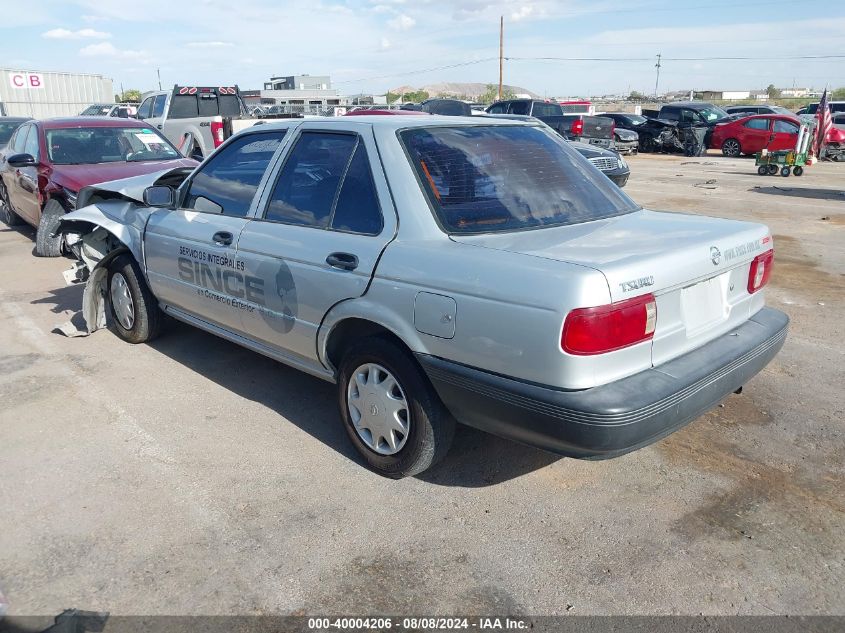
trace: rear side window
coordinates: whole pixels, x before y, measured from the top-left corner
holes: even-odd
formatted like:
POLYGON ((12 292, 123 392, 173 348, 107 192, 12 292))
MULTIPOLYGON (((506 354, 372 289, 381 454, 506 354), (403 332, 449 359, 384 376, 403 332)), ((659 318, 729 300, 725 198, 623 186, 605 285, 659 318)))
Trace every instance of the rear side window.
POLYGON ((511 102, 509 109, 509 113, 513 114, 522 115, 530 115, 530 110, 531 106, 530 102, 511 102))
POLYGON ((493 114, 507 114, 507 104, 503 103, 498 103, 489 107, 488 113, 493 114))
POLYGON ((203 212, 216 213, 231 216, 244 217, 248 212, 261 180, 284 136, 285 130, 258 134, 249 134, 235 140, 209 160, 191 182, 183 207, 203 212))
POLYGON ((478 126, 417 128, 401 131, 400 136, 441 226, 449 233, 476 233, 519 230, 549 226, 575 224, 629 213, 639 208, 632 200, 555 134, 533 126, 478 126))
POLYGON ((779 133, 798 134, 799 130, 799 126, 791 122, 787 121, 780 120, 776 120, 774 124, 774 132, 779 133))
POLYGON ((372 235, 380 234, 383 227, 383 220, 365 146, 360 139, 341 186, 336 205, 330 223, 331 228, 337 230, 372 235))
POLYGON ((766 119, 759 118, 751 119, 744 124, 744 127, 757 130, 768 131, 769 127, 769 121, 766 119))
POLYGON ((172 97, 169 114, 169 118, 173 119, 188 118, 195 118, 199 116, 199 111, 196 95, 175 95, 172 97))
POLYGON ((16 153, 23 153, 26 145, 27 137, 28 133, 33 129, 33 125, 27 125, 18 129, 13 139, 11 149, 16 153))
POLYGON ((158 95, 155 99, 153 107, 153 111, 152 118, 162 117, 164 114, 166 99, 166 95, 158 95))
POLYGON ((291 152, 277 180, 265 215, 266 219, 285 223, 324 228, 328 227, 342 180, 346 172, 359 138, 352 134, 335 134, 315 132, 304 132, 291 152))

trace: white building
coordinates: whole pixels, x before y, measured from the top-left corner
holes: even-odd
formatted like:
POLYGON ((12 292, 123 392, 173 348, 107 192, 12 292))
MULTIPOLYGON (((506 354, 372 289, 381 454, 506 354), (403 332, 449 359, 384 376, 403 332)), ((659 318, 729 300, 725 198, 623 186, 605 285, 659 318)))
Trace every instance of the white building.
POLYGON ((27 116, 35 118, 43 118, 78 115, 84 108, 95 103, 114 103, 113 81, 100 75, 45 71, 12 69, 2 68, 0 72, 0 113, 9 116, 27 116))

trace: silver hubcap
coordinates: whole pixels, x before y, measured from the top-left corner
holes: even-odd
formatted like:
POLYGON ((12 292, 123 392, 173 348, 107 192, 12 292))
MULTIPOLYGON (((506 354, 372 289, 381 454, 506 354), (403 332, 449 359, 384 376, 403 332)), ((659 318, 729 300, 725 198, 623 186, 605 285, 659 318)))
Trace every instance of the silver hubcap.
POLYGON ((739 145, 737 141, 730 140, 725 142, 724 147, 726 149, 726 153, 731 156, 740 154, 740 150, 739 145))
POLYGON ((380 365, 368 363, 358 367, 351 376, 347 390, 347 405, 350 418, 359 437, 371 450, 383 455, 393 455, 400 451, 406 443, 410 424, 409 408, 402 388, 392 374, 380 365))
POLYGON ((134 323, 134 306, 127 282, 122 273, 115 273, 112 277, 110 295, 113 309, 115 317, 124 329, 130 330, 134 323))

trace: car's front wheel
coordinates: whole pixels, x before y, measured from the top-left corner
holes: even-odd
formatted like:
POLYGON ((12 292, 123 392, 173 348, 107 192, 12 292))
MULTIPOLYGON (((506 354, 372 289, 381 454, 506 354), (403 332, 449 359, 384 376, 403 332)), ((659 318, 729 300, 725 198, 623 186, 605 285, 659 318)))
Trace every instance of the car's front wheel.
POLYGON ((121 254, 108 264, 108 285, 106 295, 107 322, 110 329, 122 339, 133 344, 146 342, 155 338, 159 333, 162 315, 155 298, 146 283, 140 269, 134 259, 129 254, 121 254))
POLYGON ((385 338, 371 337, 354 344, 345 354, 340 366, 338 385, 338 397, 341 417, 352 444, 375 471, 387 477, 398 478, 419 474, 441 460, 449 450, 454 433, 455 421, 441 402, 418 365, 406 351, 385 338))
POLYGON ((44 257, 59 257, 62 253, 63 237, 57 233, 61 220, 67 211, 60 201, 54 199, 50 199, 43 209, 36 233, 36 246, 35 251, 37 256, 44 257))
POLYGON ((742 153, 741 146, 738 140, 732 138, 724 141, 722 145, 722 152, 725 156, 734 158, 739 157, 742 153))

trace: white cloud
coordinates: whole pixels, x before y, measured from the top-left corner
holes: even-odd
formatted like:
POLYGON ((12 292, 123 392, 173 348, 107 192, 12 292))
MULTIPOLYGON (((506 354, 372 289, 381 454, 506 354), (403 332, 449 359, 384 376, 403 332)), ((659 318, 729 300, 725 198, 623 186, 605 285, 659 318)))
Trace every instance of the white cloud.
POLYGON ((400 31, 406 31, 413 27, 416 23, 415 19, 405 14, 403 14, 387 22, 388 26, 393 29, 400 31))
POLYGON ((123 49, 119 49, 109 42, 101 42, 103 43, 91 44, 80 49, 79 55, 85 57, 101 57, 110 59, 131 60, 145 60, 149 59, 149 55, 146 51, 123 49))
POLYGON ((112 37, 111 33, 96 30, 89 28, 85 28, 74 31, 62 28, 56 28, 42 33, 42 38, 53 39, 73 40, 78 39, 108 39, 112 37))
POLYGON ((186 47, 195 48, 226 48, 235 46, 233 42, 223 41, 195 41, 193 42, 189 42, 185 44, 186 47))
POLYGON ((533 12, 533 7, 527 5, 522 7, 517 11, 512 13, 510 18, 514 21, 519 21, 530 16, 533 12))
POLYGON ((385 37, 382 37, 380 43, 381 48, 382 50, 386 50, 390 48, 391 44, 390 40, 385 37))

